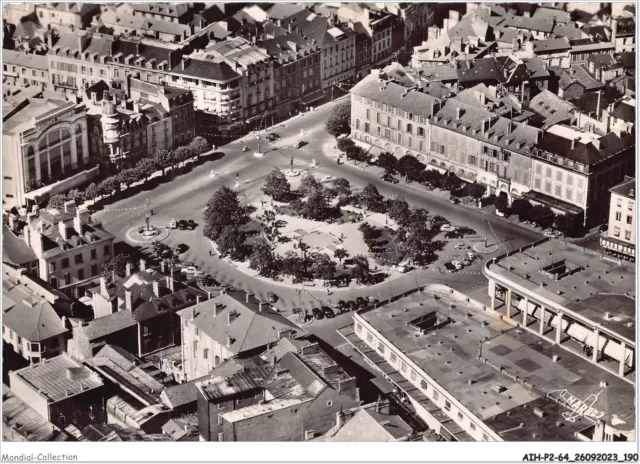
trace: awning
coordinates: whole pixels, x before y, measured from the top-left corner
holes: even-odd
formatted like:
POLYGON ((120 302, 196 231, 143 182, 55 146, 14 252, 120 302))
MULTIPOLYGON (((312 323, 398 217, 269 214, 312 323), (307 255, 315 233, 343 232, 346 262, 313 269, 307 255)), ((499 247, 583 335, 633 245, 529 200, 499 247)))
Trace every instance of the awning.
POLYGON ((583 213, 584 211, 581 207, 536 191, 529 191, 522 194, 522 197, 531 201, 543 204, 553 209, 557 209, 563 212, 576 215, 583 213))
POLYGON ((609 236, 607 232, 601 234, 600 239, 601 246, 604 248, 628 255, 629 256, 635 257, 635 246, 627 242, 609 236))
POLYGON ((246 123, 250 123, 256 120, 261 119, 275 113, 276 110, 274 108, 273 110, 269 110, 263 113, 252 117, 246 120, 246 123))
POLYGON ((324 93, 321 89, 316 91, 309 95, 303 96, 301 99, 301 103, 304 105, 309 105, 316 101, 317 101, 325 97, 324 93))

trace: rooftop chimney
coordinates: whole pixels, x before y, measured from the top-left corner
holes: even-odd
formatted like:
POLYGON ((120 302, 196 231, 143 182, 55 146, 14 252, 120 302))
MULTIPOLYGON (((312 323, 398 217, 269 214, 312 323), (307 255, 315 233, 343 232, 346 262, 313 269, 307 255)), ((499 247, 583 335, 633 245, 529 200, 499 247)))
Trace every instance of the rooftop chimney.
POLYGON ((66 241, 69 238, 67 233, 67 229, 65 221, 60 221, 58 224, 59 230, 60 236, 61 234, 62 239, 66 241))
POLYGON ((218 304, 215 302, 214 301, 213 308, 213 316, 216 317, 217 317, 218 313, 218 304))
POLYGON ((139 265, 140 271, 145 271, 146 269, 146 261, 144 259, 140 259, 140 263, 139 265))
POLYGON ((127 263, 126 266, 126 277, 130 277, 131 275, 132 266, 131 263, 127 263))
POLYGON ((105 297, 108 297, 108 293, 107 289, 106 278, 102 276, 100 278, 100 294, 105 297))
POLYGON ((75 214, 76 206, 75 201, 73 200, 69 200, 64 203, 64 212, 67 213, 71 214, 75 214))
POLYGON ((129 290, 125 290, 125 307, 128 311, 132 311, 132 292, 129 290))
POLYGON ((152 283, 154 296, 155 295, 158 299, 160 297, 159 286, 159 281, 155 280, 152 283))
POLYGON ((166 280, 167 284, 167 286, 172 294, 173 292, 174 294, 174 280, 172 276, 167 276, 166 280))

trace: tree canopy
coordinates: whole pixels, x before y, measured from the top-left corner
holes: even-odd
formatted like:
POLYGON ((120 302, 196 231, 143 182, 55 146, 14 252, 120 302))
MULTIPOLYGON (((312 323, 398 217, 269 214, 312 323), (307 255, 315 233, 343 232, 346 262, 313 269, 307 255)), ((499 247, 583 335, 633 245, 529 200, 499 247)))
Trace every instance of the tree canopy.
POLYGON ((347 101, 340 103, 333 108, 326 122, 326 128, 329 133, 330 134, 336 137, 342 134, 350 134, 351 108, 351 103, 349 99, 347 101))
POLYGON ((276 201, 285 201, 291 196, 291 188, 288 180, 283 172, 277 168, 274 168, 267 176, 265 183, 261 189, 264 194, 271 197, 276 201))
POLYGON ((248 219, 248 215, 246 209, 240 205, 236 192, 225 186, 215 192, 212 198, 208 201, 204 217, 205 222, 204 233, 205 236, 215 241, 219 238, 225 228, 229 226, 238 227, 247 223, 248 219))

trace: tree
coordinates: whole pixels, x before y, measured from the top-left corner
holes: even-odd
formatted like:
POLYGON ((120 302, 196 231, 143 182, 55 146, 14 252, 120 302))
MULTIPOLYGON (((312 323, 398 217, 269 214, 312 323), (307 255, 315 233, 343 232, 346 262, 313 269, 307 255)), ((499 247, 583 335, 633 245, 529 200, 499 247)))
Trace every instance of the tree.
POLYGON ((438 171, 434 169, 426 169, 420 173, 419 177, 419 181, 424 184, 433 187, 435 187, 439 185, 440 178, 442 177, 442 174, 438 171))
POLYGON ((357 255, 352 258, 353 264, 352 270, 352 274, 359 284, 365 284, 369 281, 371 272, 369 263, 367 259, 364 255, 357 255))
POLYGON ((289 182, 283 172, 276 168, 274 168, 267 176, 266 181, 261 190, 266 195, 270 196, 276 201, 285 201, 291 196, 291 188, 289 182))
POLYGON ((231 225, 224 228, 216 241, 221 256, 223 257, 228 255, 232 260, 243 260, 245 256, 244 244, 246 239, 246 233, 235 225, 231 225))
POLYGON ((397 170, 406 178, 412 180, 418 180, 420 177, 420 173, 425 169, 426 165, 418 160, 418 159, 411 155, 405 155, 399 159, 397 163, 397 170))
POLYGON ((384 169, 386 173, 392 174, 396 172, 398 164, 398 161, 394 155, 388 152, 383 152, 385 153, 380 154, 378 158, 377 164, 384 169))
POLYGON ((429 229, 424 221, 413 221, 402 240, 399 247, 404 257, 412 260, 416 265, 424 265, 436 258, 436 248, 433 239, 436 232, 429 229))
POLYGON ((130 263, 130 259, 129 255, 123 254, 117 254, 108 261, 103 264, 101 270, 101 275, 110 282, 112 279, 114 274, 121 278, 126 276, 126 266, 130 263))
POLYGON ((471 183, 466 183, 463 190, 463 195, 466 196, 471 197, 475 199, 480 199, 485 195, 486 191, 486 186, 483 185, 476 182, 471 183))
POLYGON ((344 137, 338 140, 336 145, 338 149, 339 150, 345 153, 346 153, 350 150, 352 150, 354 146, 355 148, 355 143, 352 139, 344 137))
POLYGON ((555 214, 553 212, 549 207, 541 205, 536 205, 531 207, 527 213, 527 220, 534 222, 538 226, 544 229, 549 228, 555 222, 556 218, 555 214))
POLYGON ((335 137, 336 137, 342 134, 350 134, 351 110, 351 102, 349 100, 335 106, 332 110, 327 120, 326 125, 327 132, 335 137))
POLYGON ((566 236, 569 237, 576 237, 580 235, 582 231, 582 224, 579 223, 576 216, 571 214, 564 214, 562 215, 557 215, 555 219, 555 228, 566 236))
POLYGON ((304 210, 305 204, 306 203, 301 200, 302 199, 296 198, 290 202, 289 206, 295 211, 296 215, 300 215, 303 210, 304 210))
POLYGON ((99 191, 98 187, 95 183, 91 183, 85 190, 85 195, 87 199, 91 199, 95 202, 96 197, 99 195, 99 191))
POLYGON ((343 178, 338 178, 333 181, 333 188, 339 196, 347 197, 351 195, 351 188, 350 183, 347 179, 343 178))
POLYGON ((317 190, 312 192, 305 203, 304 202, 303 213, 304 217, 314 220, 323 221, 331 217, 334 211, 330 206, 322 190, 317 190))
POLYGON ((241 206, 236 193, 227 187, 223 187, 215 192, 212 198, 208 201, 204 216, 205 224, 204 231, 204 235, 208 238, 216 241, 226 227, 230 226, 234 227, 238 227, 244 224, 248 221, 248 215, 246 209, 241 206))
POLYGON ((339 264, 342 265, 342 260, 350 255, 349 254, 344 248, 336 248, 334 252, 334 257, 339 260, 339 264))
POLYGON ((302 178, 298 189, 302 194, 304 196, 310 196, 313 192, 318 190, 322 190, 323 188, 322 184, 317 181, 312 173, 306 173, 302 178))
POLYGON ((325 282, 333 278, 336 272, 336 264, 327 254, 321 253, 315 257, 311 269, 311 271, 314 277, 318 279, 321 279, 325 282))
POLYGON ((402 198, 396 198, 387 201, 387 213, 389 217, 400 225, 404 225, 408 223, 411 216, 411 212, 408 203, 402 198))
POLYGON ((187 146, 182 146, 180 147, 179 147, 173 151, 173 156, 175 160, 178 164, 183 163, 190 159, 193 155, 189 147, 187 146))
POLYGON ((365 206, 368 210, 376 212, 384 212, 385 206, 384 202, 384 198, 378 191, 376 187, 372 184, 368 184, 359 195, 360 203, 365 206))
POLYGON ((120 184, 117 180, 115 176, 110 176, 100 182, 99 186, 99 190, 102 195, 111 195, 115 190, 119 190, 120 184))
POLYGON ((147 181, 150 176, 157 170, 158 165, 157 161, 153 158, 148 157, 142 159, 136 166, 139 172, 138 174, 141 179, 147 181))
POLYGON ((501 192, 498 196, 495 204, 496 208, 496 210, 501 212, 507 214, 509 207, 508 197, 506 193, 505 192, 501 192))
POLYGON ((279 269, 277 256, 274 254, 272 246, 262 240, 254 246, 249 259, 250 261, 249 265, 251 269, 258 271, 259 275, 272 278, 277 277, 279 269))
POLYGON ((525 199, 515 199, 512 203, 510 209, 510 214, 517 214, 520 221, 525 221, 527 216, 528 211, 532 208, 531 203, 525 199))
POLYGON ((156 161, 159 168, 162 169, 162 175, 164 178, 166 168, 168 168, 172 163, 172 153, 167 150, 157 150, 154 158, 156 161))
POLYGON ((211 149, 210 145, 204 137, 200 136, 196 136, 191 142, 188 146, 194 156, 199 156, 205 153, 211 149))
POLYGON ((410 223, 412 224, 416 223, 421 224, 427 224, 430 219, 428 210, 421 208, 416 208, 411 212, 410 223))
POLYGON ((85 196, 84 192, 83 192, 78 189, 73 189, 68 192, 68 199, 74 201, 76 205, 81 205, 85 200, 85 196))
POLYGON ((64 203, 69 200, 65 194, 56 194, 49 198, 49 200, 47 206, 49 208, 53 208, 61 210, 64 209, 64 203))
POLYGON ((283 274, 288 275, 292 277, 294 283, 298 283, 304 281, 306 278, 306 269, 305 260, 297 256, 294 251, 290 250, 291 251, 286 252, 284 256, 281 260, 281 269, 283 274))
POLYGON ((139 172, 134 168, 128 168, 120 171, 116 176, 117 181, 121 184, 124 184, 128 188, 132 184, 139 180, 139 172))

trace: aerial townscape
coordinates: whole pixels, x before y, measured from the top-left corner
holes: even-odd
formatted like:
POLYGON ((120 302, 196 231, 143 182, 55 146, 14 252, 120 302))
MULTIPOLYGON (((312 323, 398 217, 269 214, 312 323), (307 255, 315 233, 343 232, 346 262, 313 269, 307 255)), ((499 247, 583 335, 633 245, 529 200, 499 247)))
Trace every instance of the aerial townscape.
POLYGON ((8 442, 204 441, 421 442, 584 441, 636 441, 635 185, 636 59, 636 3, 3 3, 2 98, 3 112, 2 169, 2 438, 8 442))

